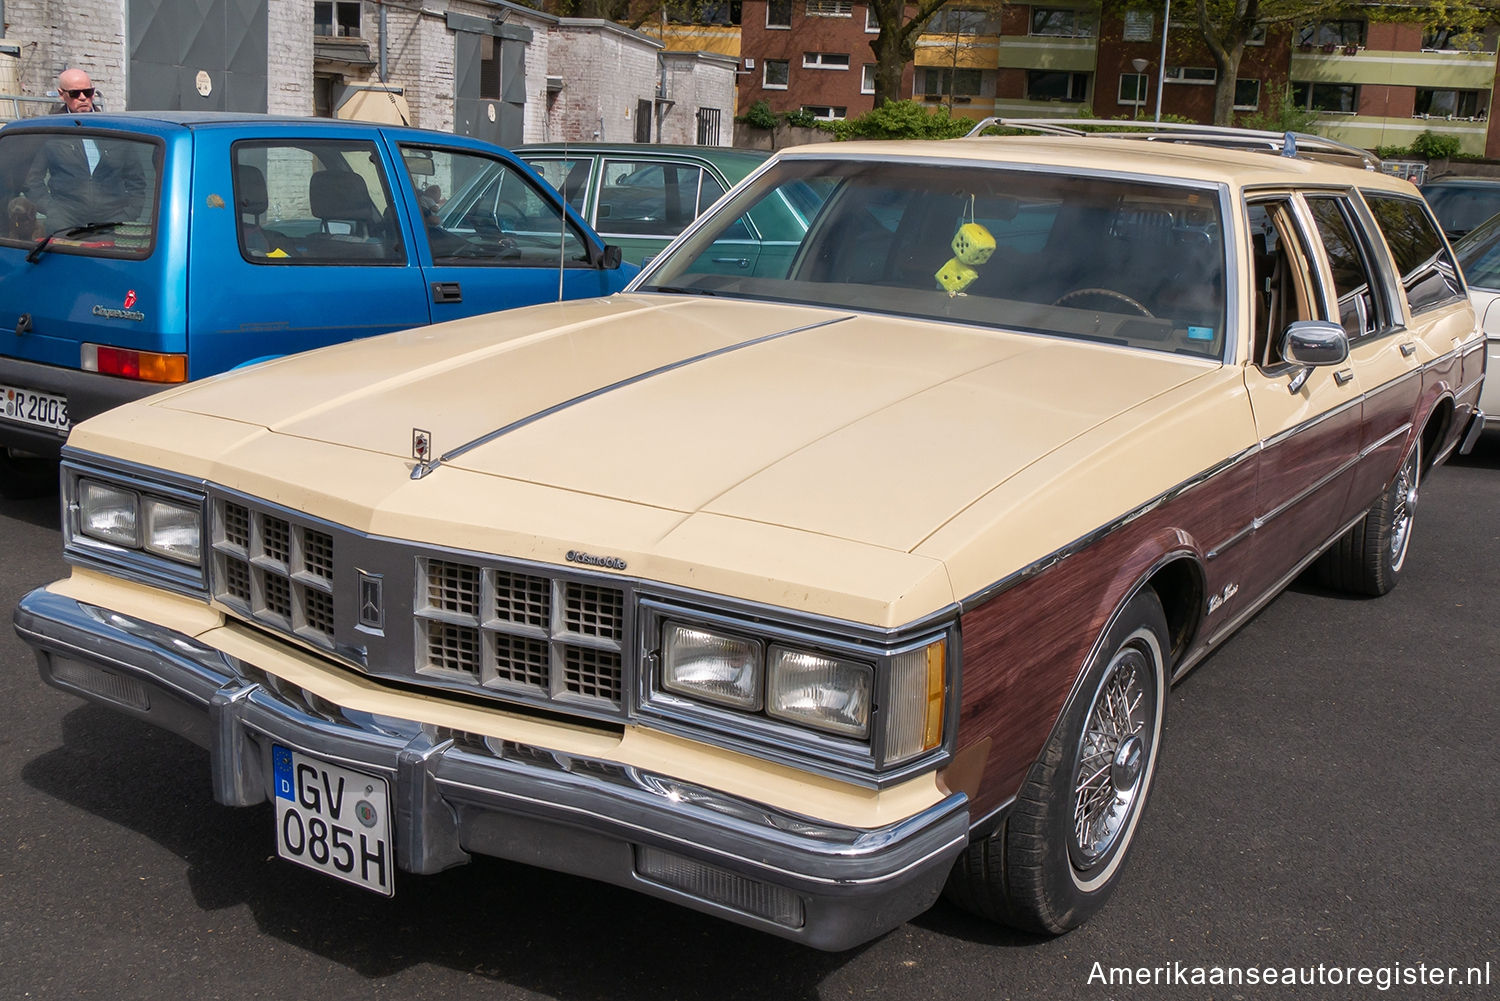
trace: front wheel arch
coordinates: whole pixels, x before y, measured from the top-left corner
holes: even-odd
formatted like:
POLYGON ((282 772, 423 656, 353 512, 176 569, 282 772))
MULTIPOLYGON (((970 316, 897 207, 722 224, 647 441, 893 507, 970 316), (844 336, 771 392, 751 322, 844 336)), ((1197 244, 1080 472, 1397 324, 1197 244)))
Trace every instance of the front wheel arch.
POLYGON ((1030 931, 1059 934, 1082 923, 1109 899, 1133 842, 1158 763, 1172 662, 1170 628, 1155 589, 1140 585, 1122 602, 1095 646, 1037 760, 1032 764, 998 832, 970 844, 956 862, 945 891, 953 902, 984 917, 1030 931))

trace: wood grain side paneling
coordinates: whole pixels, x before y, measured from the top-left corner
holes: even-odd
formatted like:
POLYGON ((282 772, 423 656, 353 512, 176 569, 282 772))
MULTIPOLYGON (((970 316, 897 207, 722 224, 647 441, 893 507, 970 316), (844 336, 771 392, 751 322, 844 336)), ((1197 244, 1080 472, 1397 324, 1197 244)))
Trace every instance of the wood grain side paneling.
MULTIPOLYGON (((1044 743, 1080 670, 1111 615, 1137 581, 1167 554, 1177 553, 1196 561, 1204 575, 1204 588, 1185 615, 1195 623, 1202 615, 1208 594, 1219 594, 1252 567, 1256 558, 1252 539, 1248 537, 1209 560, 1208 555, 1253 522, 1257 460, 1249 458, 1128 523, 1097 542, 962 615, 964 660, 963 699, 958 736, 960 750, 987 740, 991 742, 973 816, 980 819, 1013 796, 1044 743)), ((1243 602, 1236 594, 1210 617, 1229 617, 1243 602)), ((1186 653, 1205 642, 1206 629, 1187 639, 1186 653)))

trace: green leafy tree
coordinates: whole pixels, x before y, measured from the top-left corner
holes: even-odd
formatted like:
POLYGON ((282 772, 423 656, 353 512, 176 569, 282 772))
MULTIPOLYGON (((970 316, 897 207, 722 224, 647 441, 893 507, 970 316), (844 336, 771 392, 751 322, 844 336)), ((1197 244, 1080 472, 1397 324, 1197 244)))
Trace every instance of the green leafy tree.
MULTIPOLYGON (((866 0, 873 19, 879 28, 879 33, 868 43, 875 57, 874 106, 879 109, 885 100, 898 101, 902 100, 902 81, 905 68, 914 61, 917 38, 926 30, 929 20, 951 0, 866 0)), ((952 6, 968 9, 998 12, 1005 0, 969 0, 952 6)))
POLYGON ((948 139, 966 135, 975 124, 971 119, 952 116, 947 108, 941 107, 931 110, 914 101, 894 101, 886 100, 869 113, 855 118, 835 122, 828 126, 840 140, 855 139, 948 139))
POLYGON ((1244 49, 1261 24, 1268 28, 1295 27, 1322 20, 1350 17, 1379 21, 1413 23, 1429 27, 1447 27, 1473 31, 1495 16, 1494 0, 1438 0, 1428 3, 1353 3, 1336 0, 1193 0, 1199 32, 1214 59, 1218 74, 1215 92, 1213 124, 1232 125, 1235 85, 1244 49))
POLYGON ((1310 132, 1317 121, 1318 113, 1304 109, 1293 101, 1290 85, 1282 84, 1272 84, 1266 88, 1263 110, 1244 119, 1241 124, 1247 128, 1281 132, 1310 132))

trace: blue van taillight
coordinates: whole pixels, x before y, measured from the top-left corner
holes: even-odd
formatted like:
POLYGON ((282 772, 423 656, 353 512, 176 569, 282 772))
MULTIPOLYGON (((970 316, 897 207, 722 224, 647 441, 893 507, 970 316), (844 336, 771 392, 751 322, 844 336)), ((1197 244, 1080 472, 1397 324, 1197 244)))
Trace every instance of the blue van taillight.
POLYGON ((186 382, 186 355, 124 349, 84 343, 81 350, 81 369, 141 381, 165 383, 186 382))

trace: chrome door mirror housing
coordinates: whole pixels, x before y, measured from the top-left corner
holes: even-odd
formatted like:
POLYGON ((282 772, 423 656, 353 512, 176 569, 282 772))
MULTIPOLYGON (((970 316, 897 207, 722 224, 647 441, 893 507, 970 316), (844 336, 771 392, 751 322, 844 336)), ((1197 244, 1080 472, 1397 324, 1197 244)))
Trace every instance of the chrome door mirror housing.
POLYGON ((1349 355, 1349 342, 1347 334, 1341 325, 1330 321, 1316 320, 1294 321, 1288 325, 1281 338, 1280 351, 1282 358, 1291 364, 1307 366, 1324 366, 1340 364, 1347 360, 1349 355))

